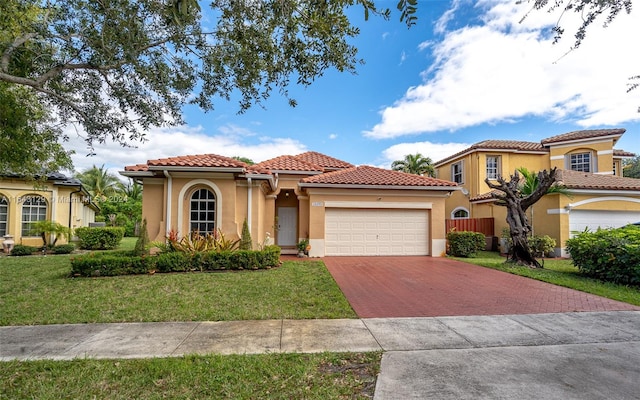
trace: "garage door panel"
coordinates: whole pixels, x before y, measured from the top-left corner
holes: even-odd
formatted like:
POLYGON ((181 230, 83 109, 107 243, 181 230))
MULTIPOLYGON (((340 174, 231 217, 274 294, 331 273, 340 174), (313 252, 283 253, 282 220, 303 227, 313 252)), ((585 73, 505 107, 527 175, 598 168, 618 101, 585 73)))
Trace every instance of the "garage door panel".
POLYGON ((600 228, 604 229, 621 227, 634 222, 640 222, 640 212, 634 211, 617 211, 595 210, 572 210, 569 214, 569 229, 573 236, 573 232, 581 232, 587 230, 594 231, 600 228))
POLYGON ((326 209, 325 226, 325 255, 428 255, 428 210, 376 209, 326 209))

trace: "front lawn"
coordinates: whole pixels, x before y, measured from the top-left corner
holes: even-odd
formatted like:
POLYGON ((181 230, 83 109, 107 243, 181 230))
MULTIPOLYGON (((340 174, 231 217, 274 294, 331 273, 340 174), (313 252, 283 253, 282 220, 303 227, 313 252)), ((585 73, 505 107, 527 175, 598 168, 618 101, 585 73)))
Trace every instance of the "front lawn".
POLYGON ((70 266, 68 255, 0 257, 0 325, 21 325, 75 323, 175 321, 216 321, 223 320, 356 318, 356 315, 322 262, 318 261, 287 261, 281 267, 269 270, 205 273, 186 273, 124 276, 104 278, 69 278, 70 266))
POLYGON ((612 299, 640 306, 640 288, 604 282, 581 275, 570 259, 544 259, 544 269, 535 269, 519 266, 514 266, 505 263, 505 257, 495 252, 488 252, 484 251, 479 253, 477 257, 473 258, 453 258, 463 262, 495 269, 574 289, 612 299))
POLYGON ((15 399, 159 399, 163 398, 202 399, 359 399, 372 398, 380 365, 381 353, 370 353, 234 355, 216 355, 130 360, 20 361, 0 362, 0 397, 15 399))

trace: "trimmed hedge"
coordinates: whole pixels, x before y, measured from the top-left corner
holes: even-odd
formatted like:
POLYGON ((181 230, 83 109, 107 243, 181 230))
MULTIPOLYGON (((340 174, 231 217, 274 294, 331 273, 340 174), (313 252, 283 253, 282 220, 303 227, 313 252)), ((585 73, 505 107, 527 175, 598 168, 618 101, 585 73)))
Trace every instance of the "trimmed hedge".
POLYGON ((19 245, 19 244, 14 246, 10 253, 11 256, 24 256, 31 255, 40 249, 36 247, 23 245, 19 245))
POLYGON ((457 257, 475 257, 477 253, 485 248, 486 244, 485 236, 481 233, 466 231, 454 231, 456 230, 448 232, 447 237, 449 248, 448 254, 457 257))
POLYGON ((95 253, 71 258, 72 276, 87 277, 144 274, 155 272, 163 273, 174 272, 236 270, 248 269, 252 270, 273 268, 280 265, 280 248, 276 246, 267 246, 263 250, 257 251, 246 250, 240 251, 207 252, 191 254, 180 252, 172 252, 162 253, 156 256, 139 256, 131 252, 95 253))
POLYGON ((79 240, 79 246, 81 249, 94 250, 109 250, 117 247, 124 236, 125 229, 121 227, 81 227, 75 229, 75 233, 79 240))
POLYGON ((75 249, 76 248, 74 244, 65 244, 61 245, 58 245, 51 248, 51 252, 54 254, 68 254, 72 253, 75 249))
POLYGON ((635 226, 628 226, 620 228, 599 230, 595 232, 583 232, 566 241, 566 247, 571 255, 574 265, 578 267, 579 271, 585 275, 605 281, 621 284, 640 285, 640 228, 635 226))

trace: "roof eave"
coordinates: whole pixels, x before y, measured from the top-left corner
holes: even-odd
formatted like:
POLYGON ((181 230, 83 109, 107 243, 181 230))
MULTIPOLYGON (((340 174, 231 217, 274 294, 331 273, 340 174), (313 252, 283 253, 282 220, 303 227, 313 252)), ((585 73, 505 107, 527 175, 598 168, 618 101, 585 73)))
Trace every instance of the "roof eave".
POLYGON ((132 178, 145 177, 152 177, 154 176, 153 172, 149 171, 119 171, 120 175, 132 178))
POLYGON ((547 142, 543 141, 541 143, 545 146, 554 146, 571 144, 589 142, 604 140, 609 139, 614 139, 616 141, 622 136, 624 132, 622 133, 609 134, 601 136, 595 136, 584 138, 571 139, 551 142, 547 142))
POLYGON ((208 167, 186 166, 149 166, 149 171, 164 171, 187 172, 210 172, 233 173, 242 173, 246 171, 244 167, 208 167))
POLYGON ((308 183, 302 182, 298 184, 300 187, 315 188, 331 188, 354 189, 362 189, 399 190, 412 190, 435 191, 446 191, 450 192, 463 189, 458 186, 414 186, 402 185, 404 186, 396 185, 373 185, 351 184, 337 184, 315 183, 308 183))

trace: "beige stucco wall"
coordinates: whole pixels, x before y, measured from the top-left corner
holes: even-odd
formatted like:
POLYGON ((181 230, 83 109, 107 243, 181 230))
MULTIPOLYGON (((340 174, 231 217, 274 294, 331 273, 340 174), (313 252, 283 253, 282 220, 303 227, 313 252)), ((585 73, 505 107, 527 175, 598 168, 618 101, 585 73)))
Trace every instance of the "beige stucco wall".
POLYGON ((595 168, 592 172, 601 173, 613 173, 613 140, 609 139, 607 140, 601 140, 576 144, 560 145, 551 147, 549 156, 551 167, 556 167, 559 169, 568 169, 568 163, 566 159, 569 154, 590 152, 595 162, 593 163, 595 168))
MULTIPOLYGON (((33 246, 42 246, 42 239, 38 236, 22 236, 22 201, 31 196, 41 196, 45 198, 47 205, 46 219, 74 229, 78 227, 87 226, 90 222, 94 222, 95 212, 92 208, 86 206, 83 200, 88 200, 83 193, 76 193, 70 198, 71 193, 76 191, 78 187, 56 186, 50 182, 34 184, 23 180, 15 179, 0 178, 0 197, 6 198, 8 203, 8 210, 7 233, 13 235, 14 243, 33 246)), ((67 239, 63 237, 58 239, 57 244, 67 243, 67 239)), ((0 235, 0 243, 4 240, 0 235)))

